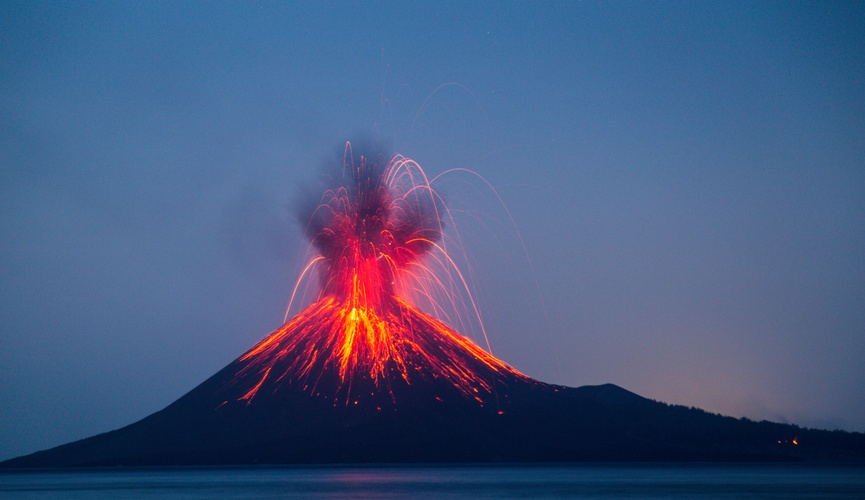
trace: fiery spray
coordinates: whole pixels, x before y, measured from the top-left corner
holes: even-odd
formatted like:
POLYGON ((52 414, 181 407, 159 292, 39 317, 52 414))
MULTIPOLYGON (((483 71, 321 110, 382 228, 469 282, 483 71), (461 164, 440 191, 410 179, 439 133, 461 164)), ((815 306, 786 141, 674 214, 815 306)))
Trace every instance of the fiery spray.
POLYGON ((315 254, 305 268, 292 295, 292 303, 305 277, 314 269, 319 272, 320 284, 317 300, 242 356, 238 380, 254 380, 238 399, 249 403, 263 391, 275 392, 284 387, 292 387, 345 404, 357 404, 362 397, 385 393, 394 398, 395 384, 410 385, 420 379, 444 380, 463 395, 484 402, 485 395, 494 395, 495 385, 522 375, 453 330, 444 321, 459 321, 466 311, 474 315, 481 326, 480 316, 470 294, 464 277, 451 258, 443 238, 445 220, 451 216, 420 165, 402 156, 354 155, 349 143, 344 154, 342 174, 307 215, 306 235, 315 254), (419 302, 430 308, 443 322, 417 308, 419 302))

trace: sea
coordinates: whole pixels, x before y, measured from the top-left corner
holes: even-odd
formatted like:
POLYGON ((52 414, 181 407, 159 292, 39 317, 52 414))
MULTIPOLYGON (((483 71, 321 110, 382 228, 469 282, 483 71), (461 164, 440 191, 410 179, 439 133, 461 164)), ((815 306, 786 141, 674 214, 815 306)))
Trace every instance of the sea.
POLYGON ((775 499, 802 498, 826 499, 841 498, 865 499, 865 467, 836 465, 714 464, 577 464, 549 466, 363 466, 203 468, 123 468, 51 471, 0 471, 0 498, 66 499, 119 498, 208 498, 490 498, 696 498, 775 499))

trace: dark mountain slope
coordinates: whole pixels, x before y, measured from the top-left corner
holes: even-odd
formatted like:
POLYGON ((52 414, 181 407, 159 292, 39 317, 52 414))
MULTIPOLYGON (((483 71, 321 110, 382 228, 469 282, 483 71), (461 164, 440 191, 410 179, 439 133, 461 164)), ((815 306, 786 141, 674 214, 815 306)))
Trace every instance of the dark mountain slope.
POLYGON ((508 401, 498 409, 483 407, 470 400, 439 401, 418 395, 412 402, 373 412, 351 406, 332 406, 303 395, 233 407, 226 411, 214 410, 202 392, 225 370, 165 409, 124 428, 2 463, 3 467, 59 467, 125 465, 202 465, 310 463, 354 463, 621 461, 865 461, 865 434, 800 429, 789 425, 735 419, 651 401, 613 385, 567 388, 527 382, 508 389, 508 401))

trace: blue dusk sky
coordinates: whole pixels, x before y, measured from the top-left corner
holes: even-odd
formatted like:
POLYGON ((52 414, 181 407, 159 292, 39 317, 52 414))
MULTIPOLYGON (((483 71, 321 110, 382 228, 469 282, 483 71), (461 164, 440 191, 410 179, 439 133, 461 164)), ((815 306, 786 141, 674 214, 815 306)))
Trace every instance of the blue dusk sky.
POLYGON ((302 189, 347 141, 361 135, 385 142, 435 175, 454 168, 474 170, 498 190, 507 212, 481 182, 443 181, 441 191, 458 215, 476 295, 494 354, 535 379, 571 386, 614 383, 648 398, 734 416, 794 423, 802 426, 865 431, 865 75, 865 3, 859 2, 234 2, 2 2, 0 12, 0 460, 124 426, 162 408, 215 373, 280 325, 307 246, 293 209, 302 189))

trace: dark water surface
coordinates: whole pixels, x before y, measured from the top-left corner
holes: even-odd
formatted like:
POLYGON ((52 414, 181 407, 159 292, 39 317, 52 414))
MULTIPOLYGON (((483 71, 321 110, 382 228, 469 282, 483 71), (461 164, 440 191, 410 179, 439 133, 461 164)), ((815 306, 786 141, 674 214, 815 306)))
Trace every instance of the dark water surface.
POLYGON ((125 469, 36 472, 0 472, 0 498, 389 498, 412 497, 437 498, 511 498, 518 497, 623 498, 865 498, 865 467, 843 466, 729 464, 713 465, 673 464, 581 464, 562 466, 498 466, 328 467, 189 468, 125 469))

